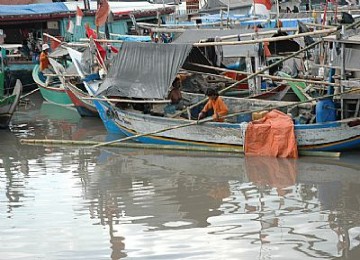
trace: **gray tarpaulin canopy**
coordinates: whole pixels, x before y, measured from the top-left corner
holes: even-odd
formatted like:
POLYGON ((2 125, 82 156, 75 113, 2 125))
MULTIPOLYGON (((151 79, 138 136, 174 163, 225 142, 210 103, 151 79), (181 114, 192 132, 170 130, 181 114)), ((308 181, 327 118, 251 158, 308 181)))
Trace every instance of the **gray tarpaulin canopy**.
POLYGON ((104 81, 95 95, 130 97, 131 98, 156 99, 162 99, 166 98, 168 91, 180 68, 186 59, 192 47, 192 44, 168 44, 152 43, 130 42, 124 42, 121 47, 118 54, 114 57, 112 65, 104 81))

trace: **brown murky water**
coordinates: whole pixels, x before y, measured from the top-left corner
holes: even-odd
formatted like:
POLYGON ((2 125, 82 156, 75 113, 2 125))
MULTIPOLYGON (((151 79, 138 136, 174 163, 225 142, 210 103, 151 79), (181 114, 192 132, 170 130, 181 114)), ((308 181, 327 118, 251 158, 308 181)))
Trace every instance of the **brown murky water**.
POLYGON ((313 158, 305 157, 295 160, 256 158, 245 158, 227 154, 185 153, 107 148, 93 149, 70 146, 49 147, 20 145, 19 138, 73 139, 78 140, 108 140, 115 137, 107 134, 100 120, 95 118, 79 118, 77 111, 41 102, 40 96, 34 96, 29 104, 21 107, 14 117, 11 131, 1 131, 0 146, 0 259, 302 259, 360 259, 360 151, 345 153, 340 159, 313 158))

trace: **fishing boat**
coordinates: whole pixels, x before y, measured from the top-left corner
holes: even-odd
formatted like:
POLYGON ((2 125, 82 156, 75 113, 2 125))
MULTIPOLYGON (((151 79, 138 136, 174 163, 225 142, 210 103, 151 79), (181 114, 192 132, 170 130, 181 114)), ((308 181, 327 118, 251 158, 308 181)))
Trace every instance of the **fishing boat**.
MULTIPOLYGON (((91 77, 98 77, 99 75, 95 73, 94 74, 88 73, 83 73, 80 67, 84 68, 84 60, 91 60, 89 51, 80 52, 70 47, 66 47, 65 50, 71 58, 75 67, 78 67, 77 73, 81 72, 77 77, 73 77, 73 81, 67 80, 64 86, 66 92, 77 110, 82 117, 97 117, 99 116, 96 108, 93 102, 90 98, 92 93, 92 91, 86 88, 86 85, 82 82, 81 78, 91 77)), ((118 35, 118 40, 122 42, 132 41, 135 42, 148 42, 150 37, 146 36, 118 35)), ((91 67, 86 70, 91 72, 91 67)), ((76 72, 72 72, 73 76, 76 72)))
POLYGON ((2 71, 1 74, 1 78, 2 76, 1 85, 0 106, 0 128, 4 129, 8 127, 11 120, 13 114, 18 104, 22 90, 22 85, 20 80, 17 80, 14 88, 11 94, 5 94, 3 86, 4 86, 3 73, 2 71))
POLYGON ((39 65, 36 65, 33 70, 32 75, 35 82, 39 88, 42 96, 45 100, 51 103, 66 106, 73 106, 73 104, 64 87, 62 83, 60 82, 55 83, 47 86, 45 82, 45 79, 41 79, 39 75, 39 65))
POLYGON ((50 103, 56 104, 64 106, 73 106, 73 103, 66 91, 64 86, 66 81, 64 79, 66 72, 63 64, 67 65, 65 67, 68 68, 70 64, 68 57, 68 51, 64 48, 60 47, 49 54, 49 60, 53 70, 54 70, 53 75, 43 75, 40 71, 40 66, 36 65, 33 70, 32 75, 34 81, 37 85, 43 98, 50 103), (46 82, 46 77, 52 77, 52 79, 47 86, 46 82), (62 64, 57 61, 58 59, 62 64))
POLYGON ((65 90, 67 94, 73 103, 79 114, 83 117, 98 117, 99 115, 94 103, 92 100, 88 99, 90 96, 88 92, 84 89, 75 84, 70 83, 72 82, 68 82, 65 86, 65 90))
POLYGON ((6 67, 4 61, 3 56, 0 57, 1 63, 0 70, 0 128, 4 129, 8 127, 11 120, 13 114, 18 104, 22 90, 22 84, 20 80, 16 80, 14 87, 11 82, 7 78, 7 74, 10 71, 6 71, 6 67))
MULTIPOLYGON (((249 115, 252 111, 269 110, 273 108, 287 108, 283 112, 292 114, 294 118, 299 115, 302 103, 284 102, 285 103, 262 100, 233 98, 223 98, 229 108, 229 114, 234 115, 226 122, 208 122, 199 123, 195 120, 179 117, 169 117, 156 113, 145 113, 127 106, 118 106, 100 98, 94 102, 102 120, 109 132, 120 133, 130 136, 134 136, 134 139, 141 142, 161 144, 216 146, 226 146, 243 147, 247 125, 244 115, 249 115)), ((106 78, 97 91, 97 96, 110 98, 116 96, 127 97, 129 102, 133 102, 133 98, 143 98, 143 103, 156 103, 160 100, 164 101, 170 85, 191 49, 191 45, 147 44, 146 46, 140 43, 124 43, 118 55, 114 60, 106 78), (170 66, 166 58, 172 57, 170 66), (132 58, 126 59, 125 54, 132 58), (153 66, 152 62, 158 66, 153 66), (138 70, 134 71, 135 66, 138 70)), ((295 124, 295 132, 298 148, 302 150, 323 151, 339 151, 360 146, 360 117, 341 120, 336 120, 310 124, 295 124)), ((204 99, 203 95, 197 95, 198 99, 192 101, 196 103, 200 98, 204 99)))

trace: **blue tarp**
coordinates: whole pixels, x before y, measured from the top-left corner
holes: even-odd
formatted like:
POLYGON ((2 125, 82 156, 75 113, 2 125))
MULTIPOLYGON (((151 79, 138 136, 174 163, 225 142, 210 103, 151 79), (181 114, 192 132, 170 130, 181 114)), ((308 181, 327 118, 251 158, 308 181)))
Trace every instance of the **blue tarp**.
MULTIPOLYGON (((274 19, 270 20, 254 20, 244 21, 240 22, 240 25, 245 26, 254 26, 261 25, 265 28, 275 28, 276 26, 276 20, 274 19)), ((296 28, 298 25, 298 21, 300 21, 304 23, 310 23, 314 22, 314 19, 312 18, 300 18, 288 19, 284 18, 279 20, 282 22, 282 27, 287 28, 296 28)))
POLYGON ((44 4, 40 4, 18 5, 0 5, 0 16, 13 15, 27 15, 55 13, 62 12, 69 12, 69 10, 65 4, 63 3, 45 3, 44 4))
POLYGON ((128 35, 122 35, 124 36, 120 36, 116 39, 128 42, 151 42, 151 37, 149 36, 144 36, 128 35))

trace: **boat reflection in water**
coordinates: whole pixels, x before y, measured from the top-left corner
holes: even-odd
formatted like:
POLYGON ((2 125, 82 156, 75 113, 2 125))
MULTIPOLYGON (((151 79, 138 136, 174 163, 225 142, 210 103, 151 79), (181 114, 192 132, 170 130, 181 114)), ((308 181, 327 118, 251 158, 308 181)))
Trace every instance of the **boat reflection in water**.
POLYGON ((358 250, 358 236, 360 232, 358 213, 359 201, 352 205, 344 204, 344 200, 351 201, 360 196, 360 183, 359 168, 349 168, 345 165, 338 165, 327 159, 312 161, 305 158, 297 160, 252 157, 244 158, 228 155, 218 155, 163 152, 108 149, 101 153, 91 182, 98 184, 99 190, 92 190, 86 193, 86 197, 92 201, 92 212, 98 216, 103 224, 107 223, 110 227, 110 231, 118 231, 111 234, 111 241, 122 241, 117 251, 123 253, 137 251, 128 256, 144 256, 156 254, 150 251, 161 246, 163 252, 176 255, 176 245, 187 246, 187 253, 183 252, 181 257, 192 256, 208 240, 216 239, 216 243, 209 248, 200 250, 203 256, 220 255, 225 258, 240 257, 258 257, 259 253, 264 257, 279 255, 285 260, 290 253, 293 259, 304 259, 316 257, 339 257, 358 250), (347 214, 356 214, 349 224, 347 214), (97 198, 105 198, 107 200, 95 202, 97 198), (134 239, 143 235, 143 239, 134 239))

